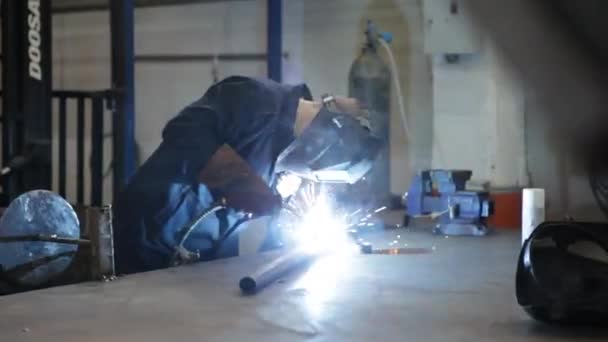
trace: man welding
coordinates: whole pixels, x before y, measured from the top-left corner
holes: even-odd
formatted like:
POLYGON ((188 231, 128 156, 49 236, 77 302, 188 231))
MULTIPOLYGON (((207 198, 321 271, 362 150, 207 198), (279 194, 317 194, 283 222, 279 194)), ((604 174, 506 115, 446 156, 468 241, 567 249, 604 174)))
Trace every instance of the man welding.
POLYGON ((254 216, 271 215, 280 209, 282 201, 298 189, 300 177, 317 182, 354 183, 368 171, 380 148, 380 140, 372 136, 356 100, 326 96, 322 102, 314 102, 306 85, 288 86, 268 80, 243 77, 230 77, 212 86, 203 97, 185 108, 164 127, 162 143, 136 173, 114 204, 115 216, 114 223, 116 268, 119 275, 168 267, 183 262, 204 261, 238 254, 238 229, 242 223, 254 216))

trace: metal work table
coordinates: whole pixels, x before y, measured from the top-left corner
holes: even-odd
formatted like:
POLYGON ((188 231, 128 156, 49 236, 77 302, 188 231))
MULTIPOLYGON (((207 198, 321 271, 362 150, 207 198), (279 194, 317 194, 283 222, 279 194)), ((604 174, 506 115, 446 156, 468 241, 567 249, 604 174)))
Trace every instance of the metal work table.
POLYGON ((401 247, 414 248, 411 254, 397 255, 361 255, 320 259, 309 268, 274 284, 255 296, 241 296, 237 285, 240 277, 269 259, 269 254, 235 258, 124 277, 110 283, 89 283, 50 289, 0 298, 0 341, 90 342, 107 341, 117 342, 216 341, 288 341, 309 339, 315 341, 557 341, 563 340, 592 341, 606 339, 589 330, 574 332, 548 327, 534 322, 517 306, 514 296, 514 274, 519 242, 519 234, 503 231, 485 238, 448 238, 431 236, 428 232, 397 229, 371 237, 378 247, 388 241, 401 247))

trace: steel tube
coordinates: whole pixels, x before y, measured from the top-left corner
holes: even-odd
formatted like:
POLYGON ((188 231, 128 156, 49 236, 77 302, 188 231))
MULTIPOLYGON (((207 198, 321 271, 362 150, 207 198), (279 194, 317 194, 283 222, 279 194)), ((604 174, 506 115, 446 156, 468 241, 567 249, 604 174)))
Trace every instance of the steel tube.
POLYGON ((268 0, 267 7, 267 70, 268 78, 278 82, 282 82, 282 0, 268 0))
POLYGON ((63 244, 84 245, 89 245, 91 240, 81 239, 69 238, 53 236, 54 235, 32 234, 34 235, 10 236, 6 236, 0 237, 0 243, 19 242, 34 242, 32 241, 41 242, 51 242, 63 244))
POLYGON ((92 113, 91 136, 91 205, 96 206, 101 206, 103 198, 103 184, 104 180, 103 175, 103 129, 104 131, 103 104, 104 100, 102 96, 92 97, 92 113))
POLYGON ((121 91, 115 99, 113 118, 113 126, 114 142, 113 146, 114 164, 114 181, 113 186, 114 198, 116 198, 121 189, 126 185, 136 169, 135 160, 135 98, 134 55, 134 0, 109 0, 110 10, 111 58, 112 80, 113 88, 121 91))
MULTIPOLYGON (((224 53, 220 54, 145 54, 135 55, 135 62, 164 63, 187 62, 211 62, 216 59, 219 61, 233 62, 238 61, 265 61, 268 55, 264 53, 224 53)), ((284 52, 281 56, 283 58, 288 58, 288 53, 284 52)))
POLYGON ((285 274, 314 260, 314 255, 297 251, 292 251, 281 256, 261 267, 249 275, 242 278, 239 283, 241 290, 246 294, 254 294, 278 279, 285 274))
POLYGON ((66 165, 67 161, 66 157, 67 141, 67 114, 66 103, 67 99, 64 97, 59 97, 59 121, 58 125, 59 133, 59 166, 58 164, 59 172, 59 193, 62 197, 66 198, 66 165))
POLYGON ((82 96, 77 99, 77 141, 76 145, 77 153, 77 203, 84 204, 84 149, 85 139, 84 135, 85 123, 85 100, 82 96))

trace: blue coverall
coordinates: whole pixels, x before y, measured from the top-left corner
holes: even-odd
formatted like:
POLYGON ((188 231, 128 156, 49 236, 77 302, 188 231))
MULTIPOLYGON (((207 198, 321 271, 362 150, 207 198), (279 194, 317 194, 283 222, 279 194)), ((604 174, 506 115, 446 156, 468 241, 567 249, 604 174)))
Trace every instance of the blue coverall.
MULTIPOLYGON (((198 181, 198 175, 212 155, 220 146, 227 144, 239 154, 266 183, 270 184, 273 178, 274 163, 279 154, 295 139, 293 130, 299 98, 311 99, 311 93, 305 85, 288 86, 268 80, 243 77, 230 77, 212 86, 203 97, 185 108, 164 127, 162 143, 145 163, 141 166, 114 203, 114 226, 116 267, 119 274, 139 272, 168 267, 178 242, 177 231, 212 204, 215 200, 206 186, 198 181)), ((184 246, 188 249, 202 251, 202 261, 219 256, 236 255, 235 243, 214 255, 205 255, 205 251, 212 249, 221 217, 212 215, 200 224, 184 246)), ((230 224, 236 220, 228 218, 230 224)))

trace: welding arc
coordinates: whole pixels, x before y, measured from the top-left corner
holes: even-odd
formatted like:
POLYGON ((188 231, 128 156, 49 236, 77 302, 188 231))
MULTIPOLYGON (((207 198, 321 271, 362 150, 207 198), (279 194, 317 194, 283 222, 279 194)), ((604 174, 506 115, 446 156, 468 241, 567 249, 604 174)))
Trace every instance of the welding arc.
POLYGON ((278 279, 282 276, 314 260, 314 256, 310 254, 299 252, 301 251, 292 251, 279 257, 267 264, 261 267, 249 275, 245 276, 239 281, 239 286, 244 294, 254 294, 261 290, 278 279))

